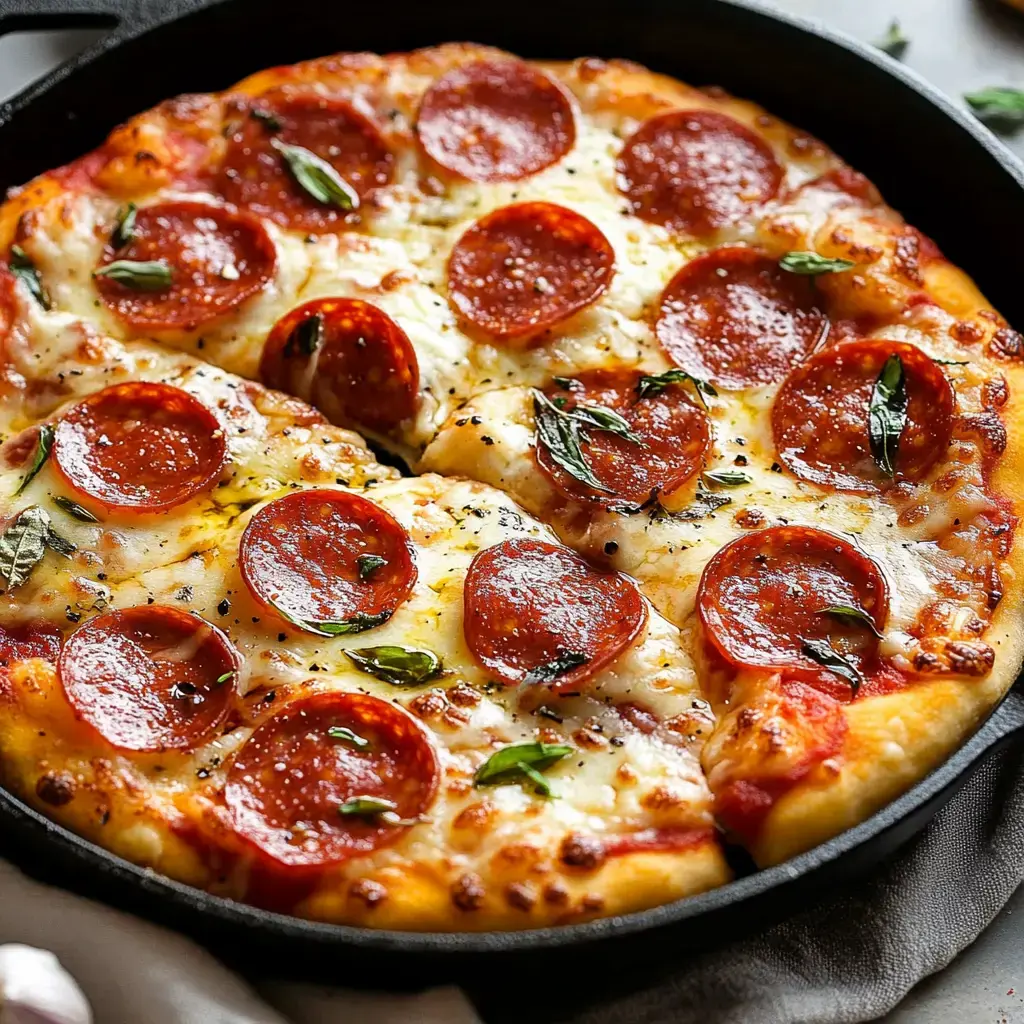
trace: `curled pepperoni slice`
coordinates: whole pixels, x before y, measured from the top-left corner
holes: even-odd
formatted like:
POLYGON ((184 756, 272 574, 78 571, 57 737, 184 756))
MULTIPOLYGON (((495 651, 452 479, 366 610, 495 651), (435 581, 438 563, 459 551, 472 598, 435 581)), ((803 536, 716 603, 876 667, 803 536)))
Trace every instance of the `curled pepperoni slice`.
POLYGON ((298 626, 331 635, 369 628, 386 620, 408 596, 417 578, 408 532, 386 510, 361 496, 337 490, 315 489, 295 492, 267 504, 254 515, 244 531, 240 545, 240 567, 244 581, 255 598, 298 626))
POLYGON ((54 625, 42 619, 18 624, 0 625, 0 672, 16 662, 36 658, 55 661, 60 651, 61 631, 54 625))
POLYGON ((746 216, 754 207, 775 197, 784 175, 768 143, 748 128, 726 115, 706 110, 668 111, 648 120, 627 140, 617 166, 620 190, 627 198, 633 213, 644 220, 690 234, 705 235, 746 216))
POLYGON ((225 436, 216 416, 193 396, 179 388, 161 383, 133 382, 111 386, 90 396, 62 416, 56 427, 52 454, 57 472, 80 493, 112 509, 131 509, 141 512, 159 512, 184 503, 208 488, 224 466, 228 454, 225 436))
POLYGON ((820 351, 792 372, 778 393, 771 413, 775 444, 782 462, 801 479, 847 491, 874 492, 891 483, 872 458, 868 428, 870 399, 878 376, 890 355, 898 355, 903 365, 907 398, 906 424, 899 441, 895 465, 897 479, 919 480, 944 456, 952 436, 955 396, 942 368, 914 345, 881 340, 849 341, 820 351))
POLYGON ((569 549, 536 539, 513 538, 478 553, 469 567, 464 586, 464 628, 467 645, 486 670, 508 686, 533 681, 549 683, 559 693, 570 693, 620 655, 638 635, 646 622, 647 609, 635 585, 621 574, 599 571, 569 549))
POLYGON ((415 350, 402 328, 378 307, 357 299, 334 298, 313 300, 289 312, 276 323, 266 341, 260 364, 260 377, 268 385, 306 399, 336 422, 363 427, 386 435, 416 413, 420 376, 415 350))
POLYGON ((57 667, 63 689, 76 714, 117 748, 137 752, 192 749, 212 735, 225 719, 237 688, 235 681, 242 660, 223 632, 199 617, 168 606, 150 605, 116 611, 96 617, 78 628, 65 643, 57 667))
POLYGON ((734 247, 715 250, 688 263, 676 274, 663 293, 655 335, 671 360, 687 372, 726 388, 740 389, 778 382, 807 355, 827 330, 827 318, 816 305, 816 292, 810 278, 784 272, 777 263, 748 248, 734 247))
POLYGON ((262 225, 251 216, 200 202, 169 202, 141 208, 137 213, 131 242, 119 248, 108 245, 95 280, 102 299, 120 320, 138 330, 191 330, 230 312, 264 288, 276 270, 276 249, 262 225), (163 285, 152 277, 121 280, 102 272, 118 261, 164 264, 170 276, 170 283, 163 285))
POLYGON ((829 645, 857 667, 873 656, 878 644, 869 628, 822 611, 831 607, 850 607, 864 611, 881 631, 888 613, 888 590, 882 573, 872 560, 835 534, 803 526, 779 526, 744 535, 728 543, 715 554, 704 569, 697 591, 697 610, 706 637, 714 649, 731 664, 756 667, 797 666, 820 672, 822 663, 804 653, 806 644, 829 645))
POLYGON ((243 116, 231 133, 217 188, 226 200, 291 229, 318 233, 346 223, 347 212, 320 202, 303 189, 272 142, 301 147, 329 163, 361 199, 392 181, 394 159, 376 126, 344 100, 312 95, 272 95, 263 97, 243 111, 243 116))
POLYGON ((553 402, 563 401, 563 411, 571 413, 578 406, 597 406, 616 411, 627 423, 636 441, 602 430, 583 428, 581 449, 591 470, 607 491, 602 493, 575 478, 554 462, 547 447, 540 441, 537 446, 537 461, 561 493, 572 499, 603 504, 642 503, 655 491, 667 496, 684 484, 702 465, 710 446, 710 429, 708 416, 688 399, 682 388, 672 387, 638 400, 636 386, 642 375, 638 370, 593 370, 577 376, 569 391, 554 385, 546 390, 553 402))
POLYGON ((423 150, 440 166, 471 181, 486 182, 513 181, 532 175, 558 161, 574 147, 575 125, 572 104, 563 89, 542 72, 522 62, 508 59, 473 62, 453 69, 435 82, 422 98, 415 130, 423 150))
POLYGON ((614 274, 614 250, 599 229, 582 216, 555 204, 534 201, 500 208, 483 218, 466 231, 453 248, 448 265, 449 300, 458 314, 486 333, 504 339, 534 335, 566 319, 592 303, 606 291, 614 274))
POLYGON ((324 692, 291 703, 259 727, 235 757, 225 787, 225 800, 236 832, 280 867, 300 871, 319 868, 369 853, 400 838, 410 822, 430 808, 440 782, 440 770, 434 749, 423 727, 399 707, 367 694, 324 692), (388 810, 358 812, 359 806, 392 808, 388 810))

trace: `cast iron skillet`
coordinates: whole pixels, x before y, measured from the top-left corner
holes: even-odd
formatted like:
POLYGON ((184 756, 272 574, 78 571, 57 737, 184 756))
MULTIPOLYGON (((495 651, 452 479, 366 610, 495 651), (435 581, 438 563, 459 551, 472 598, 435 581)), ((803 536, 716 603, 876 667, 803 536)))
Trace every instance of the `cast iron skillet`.
MULTIPOLYGON (((690 82, 719 84, 818 135, 878 184, 891 203, 938 242, 951 259, 974 273, 991 299, 1013 323, 1024 323, 1024 296, 1015 262, 983 259, 1001 240, 1024 233, 1024 169, 983 129, 915 75, 870 48, 816 25, 761 10, 748 0, 590 0, 583 11, 527 0, 505 5, 469 0, 369 3, 299 0, 0 0, 0 30, 109 24, 110 35, 0 108, 0 186, 17 184, 98 144, 115 123, 177 92, 216 90, 259 68, 342 50, 395 51, 461 38, 495 44, 527 56, 565 58, 589 54, 627 57, 690 82)), ((887 856, 932 818, 986 755, 1024 730, 1024 693, 1019 685, 968 742, 932 775, 863 824, 780 866, 744 876, 723 888, 650 911, 563 928, 514 933, 436 935, 374 931, 309 923, 221 900, 138 869, 56 826, 0 791, 0 815, 8 854, 39 875, 188 932, 221 953, 263 973, 293 973, 352 984, 413 985, 445 979, 507 980, 570 976, 575 965, 589 981, 604 975, 635 978, 634 971, 767 924, 807 901, 814 890, 854 877, 887 856)))

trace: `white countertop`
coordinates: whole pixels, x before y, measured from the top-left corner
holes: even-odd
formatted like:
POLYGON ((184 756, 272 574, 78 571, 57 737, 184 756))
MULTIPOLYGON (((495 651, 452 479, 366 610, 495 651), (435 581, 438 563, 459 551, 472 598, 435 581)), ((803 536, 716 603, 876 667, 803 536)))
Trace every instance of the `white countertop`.
MULTIPOLYGON (((966 91, 989 85, 1024 85, 1024 19, 988 0, 795 0, 776 0, 777 6, 792 12, 822 19, 858 37, 870 40, 882 35, 892 17, 898 17, 911 44, 904 61, 958 99, 966 91)), ((1024 887, 978 940, 945 970, 921 983, 895 1012, 886 1017, 886 1024, 1024 1024, 1024 887)), ((47 33, 25 33, 0 38, 0 100, 48 69, 88 45, 99 33, 84 30, 47 33)), ((1024 132, 1007 143, 1024 158, 1024 132)))

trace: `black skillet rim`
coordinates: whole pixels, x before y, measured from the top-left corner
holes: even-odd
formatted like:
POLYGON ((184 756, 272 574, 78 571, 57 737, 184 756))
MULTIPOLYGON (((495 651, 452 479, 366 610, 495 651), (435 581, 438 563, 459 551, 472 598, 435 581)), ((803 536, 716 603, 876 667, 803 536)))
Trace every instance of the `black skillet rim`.
MULTIPOLYGON (((224 925, 254 928, 280 939, 363 947, 372 951, 456 955, 548 949, 572 946, 653 930, 736 906, 810 874, 892 830, 967 777, 981 759, 1009 736, 1024 730, 1024 695, 1012 689, 968 740, 928 776, 866 820, 801 855, 709 891, 646 910, 565 926, 502 932, 422 932, 375 929, 322 923, 270 912, 218 897, 132 864, 47 819, 5 790, 0 789, 0 817, 71 855, 80 862, 167 901, 188 913, 215 917, 224 925)), ((919 75, 865 43, 813 20, 764 7, 754 0, 714 0, 754 18, 778 22, 803 35, 812 35, 869 63, 920 96, 971 137, 1019 187, 1024 188, 1024 166, 977 121, 919 75)), ((126 19, 94 45, 29 86, 0 107, 0 129, 10 115, 30 108, 33 99, 99 56, 136 37, 225 1, 198 3, 192 0, 171 1, 132 24, 126 19)), ((118 0, 68 0, 39 4, 0 0, 0 21, 10 15, 39 25, 47 14, 107 18, 123 13, 118 0)))

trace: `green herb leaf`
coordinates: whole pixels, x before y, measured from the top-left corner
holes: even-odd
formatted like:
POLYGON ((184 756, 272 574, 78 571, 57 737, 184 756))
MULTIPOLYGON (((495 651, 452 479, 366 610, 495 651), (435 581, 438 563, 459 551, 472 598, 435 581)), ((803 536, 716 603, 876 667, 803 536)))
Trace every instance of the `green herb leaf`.
POLYGON ((231 682, 233 684, 237 676, 237 672, 234 670, 230 670, 217 677, 214 684, 219 687, 231 682))
POLYGON ((552 797, 552 791, 548 782, 545 778, 538 770, 527 763, 521 761, 516 763, 516 768, 519 772, 533 783, 535 792, 547 798, 552 797))
POLYGON ((906 424, 907 412, 907 398, 903 365, 899 356, 893 353, 886 361, 875 383, 870 400, 868 430, 872 456, 879 467, 889 478, 894 478, 896 461, 900 439, 906 424))
POLYGON ((20 245, 11 245, 9 266, 12 273, 17 279, 21 281, 33 297, 44 310, 50 310, 51 304, 49 297, 42 284, 40 274, 30 258, 20 245))
POLYGON ((307 357, 314 354, 319 348, 323 340, 323 329, 324 319, 322 314, 317 313, 301 321, 290 333, 284 345, 283 354, 287 359, 298 353, 307 357))
POLYGON ((345 653, 360 670, 394 685, 413 686, 424 683, 437 675, 441 667, 441 661, 432 651, 395 645, 346 650, 345 653))
POLYGON ((642 445, 642 439, 633 432, 628 422, 619 414, 613 410, 604 407, 578 403, 572 408, 568 410, 558 410, 563 414, 577 420, 582 426, 611 433, 635 444, 642 445))
POLYGON ((1007 87, 989 87, 974 92, 965 94, 964 99, 971 108, 977 118, 995 131, 1002 133, 1012 133, 1024 125, 1024 90, 1007 87))
POLYGON ((116 224, 111 237, 111 242, 115 249, 119 249, 128 245, 134 240, 137 214, 137 207, 133 202, 129 202, 118 210, 116 224))
POLYGON ((541 391, 534 391, 534 407, 537 436, 537 442, 543 444, 554 462, 576 479, 586 484, 595 490, 610 493, 609 488, 605 487, 595 475, 586 460, 581 447, 580 421, 566 415, 549 401, 541 391))
POLYGON ((828 641, 814 640, 808 640, 802 644, 802 654, 850 683, 854 695, 857 693, 862 683, 862 677, 853 664, 837 652, 828 641))
MULTIPOLYGON (((504 747, 493 754, 478 769, 474 777, 474 786, 501 784, 526 776, 536 787, 538 774, 574 752, 574 748, 568 745, 537 742, 525 742, 504 747)), ((550 790, 545 779, 541 791, 546 796, 550 796, 550 790)))
POLYGON ((270 143, 282 156, 296 181, 312 198, 326 206, 334 206, 347 212, 359 207, 359 196, 340 176, 333 166, 309 150, 299 146, 286 144, 275 138, 270 143))
POLYGON ((373 628, 387 621, 392 615, 391 610, 372 615, 357 613, 348 619, 334 622, 316 622, 302 619, 293 615, 283 608, 275 606, 280 615, 293 625, 305 631, 324 637, 330 637, 360 632, 373 628))
POLYGON ((848 625, 865 627, 877 638, 882 639, 884 635, 877 627, 873 618, 864 610, 855 606, 835 605, 818 610, 815 614, 828 615, 848 625))
POLYGON ((588 655, 581 652, 568 651, 558 654, 555 658, 532 669, 528 672, 523 681, 524 686, 551 682, 566 674, 574 668, 587 663, 590 659, 588 655))
POLYGON ((107 277, 131 289, 142 291, 158 291, 169 287, 172 283, 173 277, 171 268, 163 260, 151 261, 116 260, 94 271, 95 277, 107 277))
MULTIPOLYGON (((48 525, 44 541, 47 547, 66 558, 70 558, 77 550, 76 546, 71 542, 54 531, 52 526, 48 525)), ((46 517, 49 524, 49 517, 44 511, 40 509, 41 514, 46 517)))
POLYGON ((804 276, 816 276, 827 273, 843 272, 855 266, 855 262, 841 258, 827 258, 810 251, 792 251, 785 254, 779 261, 780 268, 791 273, 804 276))
POLYGON ((370 741, 355 733, 351 730, 345 727, 337 726, 332 726, 327 731, 330 738, 345 742, 359 749, 367 749, 370 745, 370 741))
POLYGON ((394 813, 397 809, 397 804, 389 799, 372 796, 357 796, 339 806, 338 813, 344 816, 363 816, 372 817, 388 812, 394 813))
POLYGON ((4 581, 7 593, 22 585, 45 555, 47 547, 75 551, 74 547, 53 532, 48 514, 38 506, 31 506, 20 513, 0 536, 0 578, 4 581))
POLYGON ((88 523, 98 523, 100 520, 91 512, 76 502, 64 496, 57 495, 52 497, 53 504, 78 521, 88 523))
POLYGON ((271 111, 261 108, 255 108, 250 111, 250 116, 264 125, 270 132, 277 132, 281 130, 282 126, 279 120, 271 111))
POLYGON ((972 362, 969 360, 959 360, 936 357, 932 357, 933 362, 939 365, 950 365, 957 366, 968 365, 972 362))
POLYGON ((724 469, 707 471, 702 475, 705 480, 718 485, 730 487, 740 486, 752 482, 752 477, 747 473, 740 470, 724 469))
POLYGON ((898 19, 893 19, 889 24, 886 34, 878 40, 874 41, 872 45, 898 60, 902 58, 910 44, 910 40, 903 33, 898 19))
POLYGON ((34 459, 28 471, 22 479, 16 491, 14 492, 15 496, 20 495, 39 472, 51 454, 54 438, 54 427, 49 424, 43 424, 39 429, 39 434, 34 459))
POLYGON ((387 559, 375 554, 363 554, 358 556, 356 560, 359 579, 363 581, 369 580, 380 569, 388 564, 387 559))
POLYGON ((555 385, 562 389, 572 391, 576 382, 570 378, 556 376, 551 379, 555 385))
POLYGON ((709 382, 694 376, 681 369, 675 368, 656 375, 644 375, 638 381, 636 387, 637 401, 659 394, 672 384, 679 384, 688 382, 692 384, 702 405, 707 408, 706 396, 717 397, 718 393, 714 386, 709 382))

